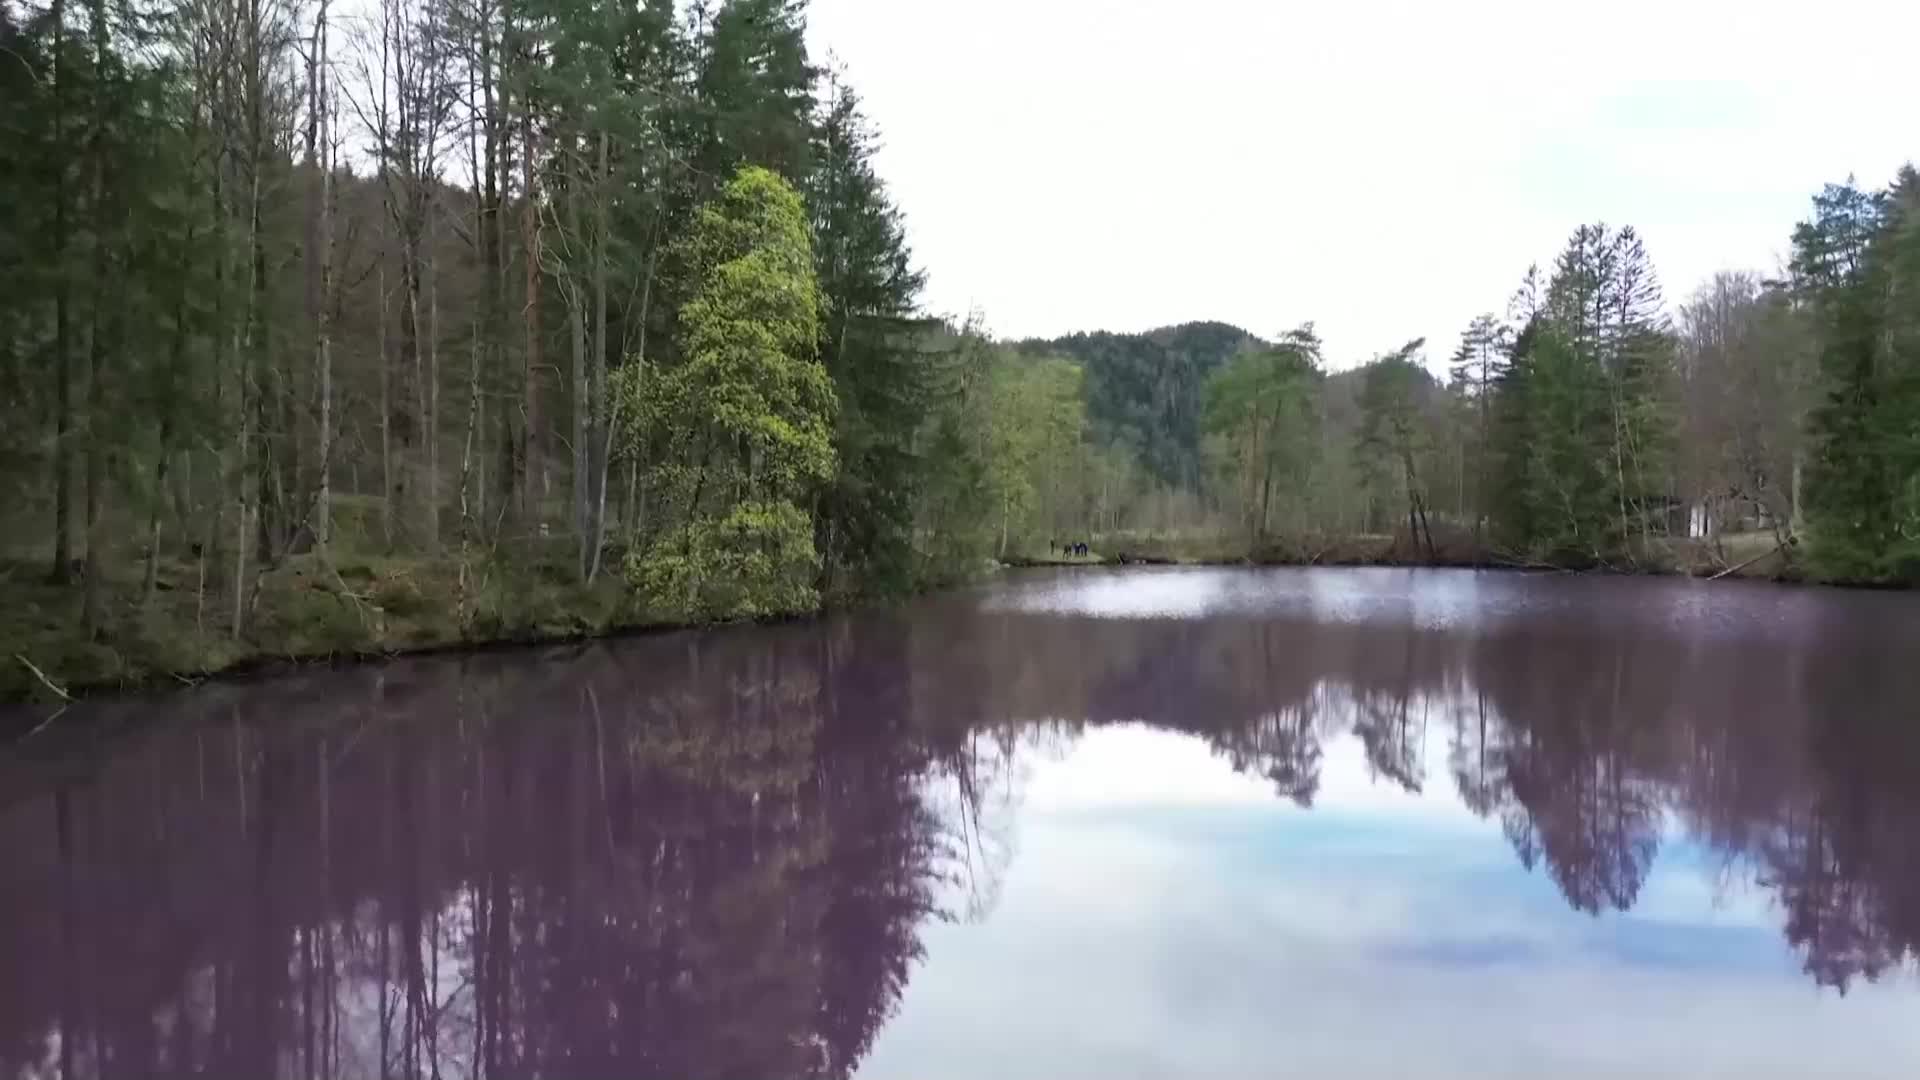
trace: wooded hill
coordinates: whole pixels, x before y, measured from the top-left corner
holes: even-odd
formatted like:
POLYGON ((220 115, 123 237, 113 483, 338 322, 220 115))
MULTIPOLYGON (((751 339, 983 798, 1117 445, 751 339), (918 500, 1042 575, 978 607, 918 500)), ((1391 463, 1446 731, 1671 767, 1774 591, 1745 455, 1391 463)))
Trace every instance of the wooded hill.
POLYGON ((1136 334, 1081 332, 1050 340, 1028 339, 1015 346, 1028 355, 1059 355, 1079 363, 1085 371, 1085 394, 1090 437, 1113 444, 1131 454, 1152 477, 1170 487, 1199 491, 1204 481, 1202 438, 1205 385, 1219 369, 1240 352, 1268 347, 1269 343, 1239 327, 1217 322, 1192 322, 1136 334))

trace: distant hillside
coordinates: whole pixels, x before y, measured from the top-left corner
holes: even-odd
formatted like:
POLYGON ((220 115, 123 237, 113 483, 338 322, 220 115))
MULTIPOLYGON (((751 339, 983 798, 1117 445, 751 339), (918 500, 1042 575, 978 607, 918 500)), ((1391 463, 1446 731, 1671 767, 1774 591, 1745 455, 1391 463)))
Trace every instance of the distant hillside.
POLYGON ((1085 366, 1089 419, 1101 439, 1134 449, 1143 465, 1165 483, 1191 490, 1198 488, 1201 476, 1201 431, 1205 384, 1209 376, 1237 352, 1269 343, 1236 326, 1217 322, 1193 322, 1135 334, 1077 333, 1060 338, 1023 340, 1014 346, 1024 353, 1066 355, 1085 366))

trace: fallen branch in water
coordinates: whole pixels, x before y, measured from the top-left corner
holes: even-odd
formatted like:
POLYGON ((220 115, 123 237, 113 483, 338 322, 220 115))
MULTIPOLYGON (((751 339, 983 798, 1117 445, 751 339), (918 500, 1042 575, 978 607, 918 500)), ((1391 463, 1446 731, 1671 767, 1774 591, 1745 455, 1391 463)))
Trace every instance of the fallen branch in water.
POLYGON ((54 682, 39 668, 21 654, 15 654, 15 658, 31 672, 38 680, 61 700, 65 702, 72 702, 71 695, 63 688, 54 682))
POLYGON ((1726 568, 1710 576, 1707 580, 1711 581, 1720 579, 1737 572, 1785 549, 1786 545, 1783 541, 1771 549, 1754 556, 1738 564, 1726 568))

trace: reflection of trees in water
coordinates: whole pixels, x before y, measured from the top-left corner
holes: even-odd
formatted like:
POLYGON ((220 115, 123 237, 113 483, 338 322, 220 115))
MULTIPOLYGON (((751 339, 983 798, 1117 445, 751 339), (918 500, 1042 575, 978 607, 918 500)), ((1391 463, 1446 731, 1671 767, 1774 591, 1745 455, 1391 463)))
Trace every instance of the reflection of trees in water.
POLYGON ((169 718, 89 775, 0 809, 0 845, 15 861, 0 900, 0 951, 10 958, 0 991, 0 1072, 252 1076, 846 1076, 898 1001, 931 911, 939 827, 918 794, 927 751, 903 734, 912 709, 900 636, 841 626, 830 631, 680 636, 538 664, 421 663, 327 678, 328 699, 302 703, 295 683, 224 689, 236 712, 230 719, 169 718))
POLYGON ((1631 908, 1650 869, 1659 846, 1665 790, 1659 779, 1664 703, 1653 697, 1672 685, 1670 675, 1645 671, 1644 658, 1629 658, 1628 651, 1641 646, 1632 638, 1566 642, 1542 635, 1502 642, 1502 663, 1487 665, 1476 680, 1512 731, 1502 752, 1502 790, 1492 792, 1504 829, 1524 863, 1540 856, 1571 906, 1590 913, 1631 908), (1639 668, 1642 678, 1628 679, 1629 663, 1639 668), (1645 697, 1628 699, 1630 683, 1645 697))
POLYGON ((1012 726, 967 729, 942 748, 924 790, 944 842, 941 880, 949 887, 953 901, 941 907, 956 910, 966 922, 984 922, 998 902, 1001 886, 1018 850, 1015 822, 1034 758, 1059 757, 1062 734, 1046 724, 1024 729, 1012 726))
POLYGON ((1449 780, 1472 812, 1499 822, 1526 866, 1542 863, 1574 908, 1597 913, 1635 903, 1670 822, 1779 898, 1787 937, 1820 983, 1840 986, 1912 963, 1920 935, 1920 729, 1904 714, 1920 696, 1911 632, 1826 624, 1797 639, 1532 619, 1416 633, 1393 621, 1087 619, 979 610, 957 602, 922 605, 910 620, 881 615, 789 627, 666 637, 542 656, 422 662, 207 689, 159 707, 121 709, 143 723, 94 750, 84 709, 22 756, 2 760, 0 1072, 31 1075, 414 1076, 844 1076, 859 1062, 903 993, 928 918, 988 912, 1015 851, 1014 820, 1032 761, 1062 755, 1085 725, 1134 720, 1192 734, 1302 808, 1319 793, 1330 739, 1354 737, 1376 780, 1431 793, 1449 780))
POLYGON ((1583 616, 1509 620, 1478 629, 1413 631, 1403 624, 1216 617, 1208 620, 1096 619, 995 612, 947 629, 940 637, 977 669, 994 675, 950 684, 964 715, 1063 716, 1087 723, 1142 721, 1204 737, 1237 771, 1267 777, 1278 796, 1311 806, 1328 740, 1349 734, 1361 744, 1374 778, 1418 792, 1427 781, 1426 747, 1439 728, 1454 789, 1472 812, 1498 821, 1524 866, 1543 865, 1573 908, 1593 913, 1631 908, 1654 864, 1668 820, 1775 894, 1785 913, 1785 933, 1820 983, 1836 986, 1913 962, 1920 943, 1920 846, 1907 839, 1920 823, 1920 729, 1909 714, 1920 693, 1920 641, 1904 625, 1832 623, 1779 632, 1670 627, 1652 610, 1628 625, 1583 616))

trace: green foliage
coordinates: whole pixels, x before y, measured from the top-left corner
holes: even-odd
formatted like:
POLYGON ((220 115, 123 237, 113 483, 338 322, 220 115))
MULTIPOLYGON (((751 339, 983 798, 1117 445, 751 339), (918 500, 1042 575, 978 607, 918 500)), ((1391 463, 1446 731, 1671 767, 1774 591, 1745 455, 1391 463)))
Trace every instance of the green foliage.
POLYGON ((1653 558, 1654 537, 1667 533, 1672 491, 1668 466, 1673 338, 1667 326, 1651 262, 1633 229, 1582 225, 1571 235, 1542 296, 1530 273, 1520 305, 1528 322, 1515 339, 1507 370, 1499 378, 1490 416, 1503 484, 1490 505, 1497 535, 1506 546, 1540 560, 1639 565, 1653 558))
POLYGON ((1476 530, 1480 529, 1494 496, 1492 450, 1495 393, 1507 373, 1512 331, 1489 312, 1474 318, 1465 331, 1449 365, 1453 390, 1466 409, 1460 426, 1463 436, 1463 472, 1471 477, 1466 501, 1471 510, 1476 530))
POLYGON ((991 388, 991 482, 999 498, 1000 540, 996 554, 1005 555, 1012 540, 1053 540, 1055 531, 1074 530, 1077 517, 1067 503, 1064 487, 1081 466, 1085 409, 1082 394, 1083 371, 1078 364, 1058 356, 1035 360, 1005 354, 993 368, 991 388))
POLYGON ((722 517, 699 517, 674 535, 660 537, 647 551, 630 556, 625 572, 659 615, 672 620, 725 620, 795 614, 811 611, 820 600, 812 582, 819 566, 813 545, 812 522, 804 511, 789 502, 741 502, 722 517))
POLYGON ((1497 537, 1510 547, 1545 560, 1594 561, 1602 556, 1597 535, 1609 515, 1602 467, 1607 448, 1601 438, 1606 430, 1605 390, 1597 367, 1582 361, 1555 325, 1542 321, 1521 335, 1522 344, 1502 382, 1499 401, 1501 450, 1505 477, 1501 499, 1494 504, 1497 537))
POLYGON ((1195 322, 1137 334, 1079 333, 1047 341, 1022 342, 1018 348, 1033 355, 1063 355, 1079 361, 1086 370, 1088 423, 1097 441, 1117 447, 1136 458, 1158 485, 1192 491, 1200 491, 1206 469, 1202 451, 1206 386, 1213 375, 1240 353, 1265 347, 1267 343, 1237 327, 1215 322, 1195 322))
MULTIPOLYGON (((730 176, 745 164, 761 166, 796 184, 808 174, 812 93, 819 71, 808 58, 805 42, 805 0, 729 0, 713 14, 701 45, 695 78, 700 104, 696 165, 703 176, 730 176)), ((695 19, 706 19, 706 4, 695 4, 695 19)))
POLYGON ((1427 497, 1415 462, 1430 453, 1435 443, 1431 404, 1437 400, 1439 387, 1416 358, 1425 341, 1415 340, 1373 361, 1363 369, 1361 394, 1362 426, 1357 449, 1365 484, 1370 494, 1371 528, 1384 528, 1388 509, 1404 499, 1411 513, 1419 514, 1427 497))
POLYGON ((942 583, 966 578, 981 567, 995 550, 999 504, 994 485, 991 434, 995 348, 971 326, 931 334, 924 348, 928 409, 913 444, 921 465, 919 485, 913 495, 917 583, 942 583))
POLYGON ((701 216, 686 247, 701 286, 681 314, 684 362, 627 383, 638 400, 629 413, 642 430, 665 441, 669 451, 655 473, 680 516, 695 516, 747 489, 791 498, 828 478, 835 467, 829 427, 836 404, 831 381, 813 355, 819 332, 819 299, 801 201, 782 180, 762 168, 744 169, 701 216))
POLYGON ((803 206, 798 195, 773 172, 744 168, 701 215, 686 244, 685 260, 700 284, 680 314, 683 359, 679 364, 621 380, 618 390, 630 399, 631 439, 650 438, 664 451, 651 471, 653 488, 663 499, 665 523, 649 548, 649 558, 678 559, 657 569, 630 559, 627 574, 651 601, 666 609, 729 613, 788 610, 795 597, 811 595, 814 560, 810 523, 800 552, 788 526, 809 520, 799 504, 830 479, 836 467, 831 428, 837 403, 830 378, 816 358, 820 304, 803 206), (696 575, 710 571, 748 574, 738 581, 715 584, 725 595, 709 600, 696 575), (776 575, 804 572, 805 578, 789 581, 776 575), (751 595, 734 595, 743 582, 751 595))
POLYGON ((1277 347, 1239 353, 1209 380, 1205 394, 1205 429, 1212 438, 1217 468, 1237 500, 1250 542, 1257 546, 1271 534, 1275 494, 1296 499, 1303 495, 1314 460, 1319 431, 1316 403, 1321 378, 1319 340, 1309 323, 1285 335, 1277 347))
POLYGON ((827 590, 834 593, 898 594, 915 585, 914 491, 925 482, 929 462, 916 451, 915 440, 933 404, 932 369, 917 339, 929 328, 912 317, 923 277, 912 269, 902 220, 873 168, 874 137, 852 90, 833 77, 813 136, 813 168, 804 190, 813 224, 816 269, 823 300, 821 360, 832 376, 839 405, 834 441, 839 467, 819 502, 816 536, 827 590))
POLYGON ((1813 564, 1821 575, 1848 581, 1920 581, 1920 413, 1920 316, 1915 310, 1920 291, 1920 176, 1909 166, 1886 193, 1866 193, 1852 184, 1830 186, 1814 200, 1814 217, 1795 230, 1793 268, 1797 293, 1813 312, 1825 398, 1810 418, 1814 450, 1809 466, 1806 518, 1813 564))
POLYGON ((945 581, 962 577, 992 558, 1037 556, 1062 543, 1090 540, 1097 532, 1116 529, 1122 518, 1120 503, 1142 483, 1132 456, 1089 438, 1084 367, 1071 359, 994 346, 969 327, 936 338, 927 355, 928 414, 916 443, 922 477, 915 503, 921 581, 945 581))

